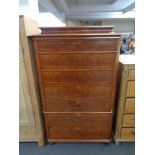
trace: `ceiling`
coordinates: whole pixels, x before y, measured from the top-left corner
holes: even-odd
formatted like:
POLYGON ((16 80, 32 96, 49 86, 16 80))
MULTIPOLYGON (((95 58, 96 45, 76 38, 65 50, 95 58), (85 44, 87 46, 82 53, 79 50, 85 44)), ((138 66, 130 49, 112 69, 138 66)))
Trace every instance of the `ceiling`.
POLYGON ((38 0, 39 4, 39 11, 42 12, 50 12, 60 19, 61 21, 72 20, 83 20, 87 21, 107 19, 111 19, 111 18, 115 19, 119 19, 134 18, 134 14, 135 2, 134 0, 38 0))

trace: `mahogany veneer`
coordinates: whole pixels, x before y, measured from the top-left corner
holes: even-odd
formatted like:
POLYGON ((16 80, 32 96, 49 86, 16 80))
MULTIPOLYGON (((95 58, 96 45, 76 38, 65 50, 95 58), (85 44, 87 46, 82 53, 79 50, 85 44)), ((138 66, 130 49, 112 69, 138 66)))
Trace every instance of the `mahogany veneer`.
POLYGON ((31 36, 33 43, 38 73, 40 90, 42 101, 42 109, 44 117, 47 140, 53 142, 110 142, 112 139, 112 123, 115 95, 115 91, 117 76, 118 59, 120 46, 120 35, 111 32, 113 27, 66 27, 61 28, 41 28, 43 34, 31 36))

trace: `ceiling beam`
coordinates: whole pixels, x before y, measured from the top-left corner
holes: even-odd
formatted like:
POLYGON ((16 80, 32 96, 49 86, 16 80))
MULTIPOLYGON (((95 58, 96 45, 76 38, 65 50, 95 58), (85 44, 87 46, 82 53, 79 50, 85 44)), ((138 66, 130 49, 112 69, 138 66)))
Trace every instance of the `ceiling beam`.
POLYGON ((39 3, 38 2, 39 12, 42 13, 48 12, 48 10, 39 3))
POLYGON ((131 4, 122 10, 123 14, 124 14, 129 11, 130 11, 135 8, 135 2, 131 4))
POLYGON ((67 5, 65 0, 54 0, 54 1, 57 6, 58 9, 59 7, 61 12, 62 10, 65 14, 69 14, 69 9, 67 5))
POLYGON ((100 3, 96 3, 98 2, 94 0, 94 3, 90 4, 92 3, 86 3, 87 1, 84 3, 85 0, 77 0, 76 3, 68 4, 69 6, 70 4, 70 15, 73 12, 80 12, 95 11, 107 11, 112 10, 118 12, 116 11, 121 11, 129 5, 135 1, 133 0, 115 0, 115 2, 111 4, 103 4, 101 5, 100 3))
POLYGON ((55 5, 54 1, 48 0, 38 0, 39 4, 43 7, 49 12, 50 12, 62 21, 66 20, 65 19, 65 17, 63 13, 61 13, 55 5))

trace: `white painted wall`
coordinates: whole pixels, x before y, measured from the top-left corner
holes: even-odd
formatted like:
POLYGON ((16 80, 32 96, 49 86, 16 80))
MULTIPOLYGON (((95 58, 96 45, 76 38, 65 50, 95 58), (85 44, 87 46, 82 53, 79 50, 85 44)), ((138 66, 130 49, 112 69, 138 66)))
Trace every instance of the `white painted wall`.
POLYGON ((38 0, 19 0, 19 15, 25 15, 31 17, 33 19, 38 20, 39 11, 38 4, 38 0))
POLYGON ((32 18, 33 19, 37 21, 38 21, 39 26, 42 27, 48 27, 61 26, 65 26, 65 23, 62 22, 52 14, 47 12, 48 13, 39 13, 38 0, 20 0, 19 3, 19 15, 25 15, 32 18))
MULTIPOLYGON (((106 19, 102 21, 101 24, 102 25, 106 26, 113 25, 115 26, 114 31, 115 32, 123 33, 126 32, 131 32, 135 33, 135 19, 106 19)), ((82 24, 78 21, 68 21, 68 24, 66 25, 71 26, 82 26, 82 24)), ((92 22, 89 22, 89 25, 94 25, 94 24, 93 20, 92 22)))
POLYGON ((120 20, 122 19, 116 19, 118 20, 114 19, 112 20, 106 20, 102 21, 102 25, 114 25, 115 26, 114 31, 115 32, 122 32, 120 33, 127 32, 133 32, 134 34, 135 30, 135 20, 133 19, 124 19, 120 20))
POLYGON ((57 27, 57 26, 61 27, 66 26, 66 24, 60 21, 57 17, 50 13, 39 13, 39 15, 38 22, 40 27, 57 27))

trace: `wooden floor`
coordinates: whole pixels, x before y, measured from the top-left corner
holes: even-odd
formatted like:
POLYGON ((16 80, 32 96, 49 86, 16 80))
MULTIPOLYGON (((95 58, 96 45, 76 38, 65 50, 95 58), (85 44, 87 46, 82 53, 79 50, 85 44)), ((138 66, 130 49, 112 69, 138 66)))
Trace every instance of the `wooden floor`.
POLYGON ((85 144, 71 143, 59 143, 52 145, 47 145, 44 147, 38 147, 37 143, 20 143, 19 148, 19 155, 58 155, 134 155, 135 153, 135 144, 133 143, 120 143, 119 147, 118 145, 117 147, 114 143, 106 145, 98 143, 89 144, 83 143, 85 144))

